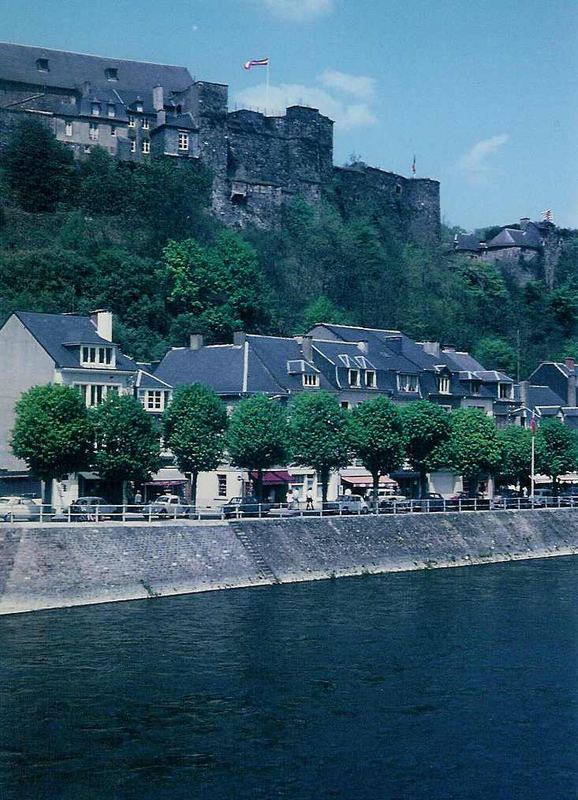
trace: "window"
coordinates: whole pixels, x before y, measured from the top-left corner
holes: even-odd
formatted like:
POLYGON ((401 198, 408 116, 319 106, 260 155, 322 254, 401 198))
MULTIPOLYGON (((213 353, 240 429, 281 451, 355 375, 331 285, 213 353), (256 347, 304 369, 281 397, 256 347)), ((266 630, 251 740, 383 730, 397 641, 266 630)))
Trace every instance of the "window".
POLYGON ((512 384, 500 383, 499 386, 499 399, 512 399, 512 384))
POLYGON ((150 140, 146 139, 142 141, 142 151, 145 155, 150 153, 150 140))
POLYGON ((100 103, 94 101, 91 105, 91 115, 95 116, 99 116, 100 114, 100 103))
POLYGON ((135 140, 131 140, 130 145, 130 151, 131 153, 135 153, 136 151, 136 144, 135 140))
POLYGON ((145 130, 149 130, 150 126, 150 122, 148 118, 144 117, 142 121, 142 129, 145 130))
POLYGON ((450 380, 449 376, 438 376, 437 381, 437 385, 438 393, 443 394, 450 394, 450 380))
POLYGON ((103 402, 106 397, 108 392, 119 392, 119 386, 117 385, 112 386, 108 384, 76 384, 82 395, 84 401, 87 407, 92 407, 98 405, 103 402))
POLYGON ((186 153, 189 149, 189 134, 185 132, 179 131, 178 136, 178 150, 186 153))
POLYGON ((417 375, 405 374, 398 374, 398 391, 403 392, 418 392, 418 380, 417 375))
POLYGON ((116 68, 106 68, 105 71, 105 76, 108 81, 118 81, 118 69, 116 68))
POLYGON ((98 140, 99 136, 99 127, 97 123, 90 123, 89 126, 89 138, 92 140, 98 140))
POLYGON ((146 390, 141 393, 141 401, 146 410, 153 411, 163 411, 167 405, 168 399, 168 392, 163 390, 146 390))
POLYGON ((218 488, 218 492, 217 490, 218 497, 227 497, 227 474, 217 474, 218 488))
POLYGON ((109 103, 107 107, 107 114, 109 118, 114 118, 116 115, 116 108, 114 104, 110 103, 109 103))
POLYGON ((365 374, 365 384, 367 388, 376 388, 376 372, 373 370, 367 370, 365 374))
POLYGON ((90 346, 83 346, 81 349, 81 364, 85 366, 110 366, 112 363, 112 348, 108 347, 90 346))
POLYGON ((360 387, 360 374, 359 370, 353 369, 349 369, 348 376, 348 381, 350 386, 355 387, 360 387))
POLYGON ((350 403, 347 401, 341 401, 340 405, 342 406, 340 407, 346 410, 349 410, 350 406, 350 403))
POLYGON ((73 135, 73 123, 69 121, 67 121, 65 125, 65 135, 69 137, 73 135))
POLYGON ((135 126, 135 119, 134 115, 129 114, 128 117, 128 127, 134 128, 135 126))
POLYGON ((312 387, 319 387, 319 376, 316 374, 303 374, 302 378, 303 380, 303 386, 312 387))
POLYGON ((40 58, 36 60, 36 69, 41 72, 49 72, 49 63, 48 59, 42 58, 40 58))
POLYGON ((142 101, 137 101, 136 106, 136 110, 137 112, 142 113, 144 109, 142 101))
POLYGON ((471 389, 472 395, 479 395, 481 390, 481 382, 477 381, 472 381, 471 384, 471 389))
POLYGON ((115 125, 111 125, 110 128, 110 135, 114 137, 116 136, 116 127, 115 125))

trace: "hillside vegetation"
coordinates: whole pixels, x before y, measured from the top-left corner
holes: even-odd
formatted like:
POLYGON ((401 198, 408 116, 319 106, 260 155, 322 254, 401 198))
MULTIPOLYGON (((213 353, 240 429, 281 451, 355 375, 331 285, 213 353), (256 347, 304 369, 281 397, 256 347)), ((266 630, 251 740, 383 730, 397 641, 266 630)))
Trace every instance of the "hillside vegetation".
POLYGON ((211 342, 230 341, 233 330, 290 335, 322 320, 401 329, 415 338, 438 340, 475 352, 488 367, 500 367, 515 375, 519 365, 522 378, 540 359, 578 355, 578 240, 574 231, 567 233, 554 288, 537 279, 521 289, 492 264, 448 258, 450 231, 445 230, 447 241, 438 249, 424 250, 403 242, 390 219, 363 208, 346 219, 328 196, 318 210, 297 199, 286 210, 279 230, 233 232, 220 225, 209 213, 211 176, 199 165, 165 159, 140 165, 117 162, 98 147, 81 163, 39 123, 27 120, 16 129, 0 161, 0 323, 15 309, 52 312, 85 312, 106 306, 116 314, 115 338, 129 355, 145 360, 159 358, 168 347, 186 344, 189 332, 202 331, 211 342))

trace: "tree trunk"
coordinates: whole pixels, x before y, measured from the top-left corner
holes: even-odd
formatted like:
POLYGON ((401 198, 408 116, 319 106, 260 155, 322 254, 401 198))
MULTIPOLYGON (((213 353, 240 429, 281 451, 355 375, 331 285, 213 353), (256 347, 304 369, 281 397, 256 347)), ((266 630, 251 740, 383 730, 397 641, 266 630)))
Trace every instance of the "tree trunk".
POLYGON ((322 488, 322 503, 325 503, 327 501, 327 497, 329 478, 329 470, 321 470, 320 473, 322 488))
POLYGON ((558 476, 556 475, 552 475, 552 486, 553 496, 556 497, 558 496, 559 487, 558 484, 558 476))
POLYGON ((123 506, 128 504, 128 481, 123 479, 122 484, 122 502, 123 506))
POLYGON ((198 471, 191 471, 190 494, 190 501, 192 506, 196 508, 197 502, 197 493, 198 475, 198 471))
POLYGON ((419 493, 420 499, 424 498, 428 492, 427 491, 427 471, 420 469, 419 472, 419 493))
POLYGON ((372 490, 374 510, 377 511, 378 507, 379 495, 379 482, 381 471, 378 470, 372 473, 373 486, 372 490))
POLYGON ((258 468, 257 473, 257 479, 255 487, 256 498, 260 504, 262 502, 263 490, 263 470, 258 468))

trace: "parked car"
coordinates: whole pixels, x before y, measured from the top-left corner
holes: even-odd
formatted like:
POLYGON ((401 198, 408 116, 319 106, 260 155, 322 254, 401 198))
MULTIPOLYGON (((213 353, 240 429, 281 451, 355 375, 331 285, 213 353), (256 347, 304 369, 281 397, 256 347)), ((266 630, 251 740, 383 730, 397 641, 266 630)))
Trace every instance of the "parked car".
POLYGON ((32 521, 40 520, 41 511, 41 507, 31 499, 17 496, 5 496, 0 498, 0 520, 9 522, 32 521))
POLYGON ((81 521, 95 520, 98 515, 98 519, 111 518, 117 513, 117 506, 109 503, 105 498, 96 496, 91 496, 87 497, 80 497, 70 505, 70 516, 81 521))
POLYGON ((438 493, 429 493, 419 500, 411 500, 411 510, 415 511, 432 512, 439 512, 444 511, 447 506, 447 501, 445 501, 442 495, 438 493))
POLYGON ((234 497, 225 504, 222 509, 225 518, 232 518, 246 516, 264 516, 268 515, 273 505, 269 503, 260 503, 255 496, 248 495, 241 497, 234 497))
POLYGON ((367 502, 359 495, 352 494, 350 495, 343 495, 337 498, 336 502, 337 504, 337 513, 344 514, 368 514, 370 510, 367 502))
MULTIPOLYGON (((379 498, 379 513, 404 513, 410 511, 410 504, 406 496, 401 494, 388 494, 379 498)), ((373 505, 370 497, 369 502, 371 508, 373 505)))
POLYGON ((192 507, 184 501, 178 495, 166 494, 158 497, 153 501, 144 506, 141 511, 143 517, 146 519, 153 517, 158 518, 181 518, 189 516, 192 507))
POLYGON ((489 510, 490 506, 490 501, 481 493, 477 493, 472 497, 467 491, 461 491, 450 497, 446 502, 446 507, 453 510, 489 510))

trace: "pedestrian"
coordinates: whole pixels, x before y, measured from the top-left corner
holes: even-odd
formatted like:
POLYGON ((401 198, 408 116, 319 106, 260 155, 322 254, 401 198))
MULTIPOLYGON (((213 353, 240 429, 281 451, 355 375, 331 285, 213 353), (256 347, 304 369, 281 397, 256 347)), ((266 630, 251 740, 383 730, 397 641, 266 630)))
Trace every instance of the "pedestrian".
POLYGON ((309 488, 306 493, 306 510, 314 510, 313 499, 313 493, 311 488, 309 488))
POLYGON ((137 505, 141 505, 142 503, 142 496, 141 491, 137 490, 134 495, 134 504, 137 505))
POLYGON ((289 488, 286 499, 287 501, 287 505, 288 509, 292 509, 294 506, 294 493, 292 489, 293 488, 289 488))

